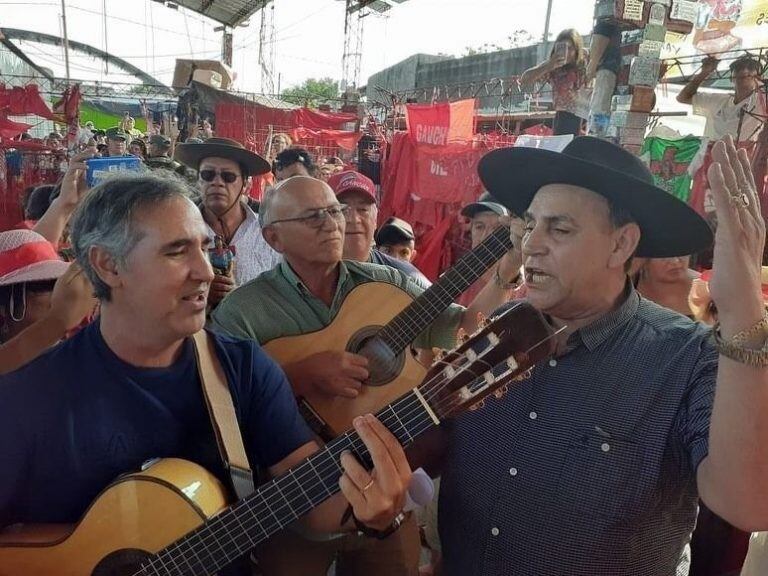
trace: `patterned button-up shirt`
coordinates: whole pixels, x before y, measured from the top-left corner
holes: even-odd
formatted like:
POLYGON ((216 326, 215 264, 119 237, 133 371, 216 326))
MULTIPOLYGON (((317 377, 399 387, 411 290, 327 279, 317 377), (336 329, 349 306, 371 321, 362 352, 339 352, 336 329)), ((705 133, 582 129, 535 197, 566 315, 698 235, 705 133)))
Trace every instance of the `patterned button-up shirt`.
MULTIPOLYGON (((240 286, 255 278, 261 273, 273 269, 281 260, 281 255, 270 246, 263 237, 262 230, 257 214, 243 202, 242 207, 245 214, 245 218, 236 231, 229 245, 235 248, 234 273, 235 286, 240 286)), ((211 240, 215 235, 214 230, 207 224, 211 240)))
POLYGON ((449 445, 439 502, 439 526, 446 575, 615 576, 685 576, 689 566, 688 544, 697 514, 696 468, 708 453, 708 435, 717 371, 717 355, 706 328, 640 297, 631 287, 626 300, 616 310, 570 336, 565 353, 537 366, 528 380, 515 384, 501 401, 488 400, 482 410, 466 414, 449 424, 449 445))

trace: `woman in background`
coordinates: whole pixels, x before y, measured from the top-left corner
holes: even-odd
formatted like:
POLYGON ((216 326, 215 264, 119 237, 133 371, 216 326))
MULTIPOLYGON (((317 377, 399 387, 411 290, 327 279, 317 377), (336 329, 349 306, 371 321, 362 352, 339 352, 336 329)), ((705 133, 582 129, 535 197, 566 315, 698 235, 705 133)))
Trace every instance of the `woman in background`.
POLYGON ((586 56, 581 35, 575 29, 566 29, 559 33, 555 41, 548 60, 524 72, 519 80, 523 91, 531 91, 536 83, 549 83, 552 88, 552 97, 555 114, 553 129, 554 135, 572 134, 577 137, 581 132, 582 119, 574 113, 576 109, 576 99, 578 91, 586 85, 586 56))

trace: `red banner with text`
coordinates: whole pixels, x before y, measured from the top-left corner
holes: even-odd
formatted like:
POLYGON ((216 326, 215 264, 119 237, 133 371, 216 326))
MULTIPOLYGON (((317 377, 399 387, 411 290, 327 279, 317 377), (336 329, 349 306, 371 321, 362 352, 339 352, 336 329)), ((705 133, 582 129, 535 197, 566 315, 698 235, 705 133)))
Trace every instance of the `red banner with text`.
POLYGON ((470 99, 450 103, 428 104, 406 104, 406 114, 409 133, 413 143, 443 146, 454 143, 472 141, 474 131, 475 99, 470 99))

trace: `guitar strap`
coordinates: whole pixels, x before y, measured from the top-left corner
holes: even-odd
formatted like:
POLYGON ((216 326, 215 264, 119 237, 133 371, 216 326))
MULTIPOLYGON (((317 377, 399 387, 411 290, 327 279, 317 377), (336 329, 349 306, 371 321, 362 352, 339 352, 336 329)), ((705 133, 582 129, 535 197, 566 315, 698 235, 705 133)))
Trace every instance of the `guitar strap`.
POLYGON ((233 488, 238 499, 242 499, 255 491, 253 475, 248 462, 229 387, 222 367, 217 355, 212 337, 205 330, 201 330, 193 335, 196 359, 203 392, 222 460, 230 476, 233 488))

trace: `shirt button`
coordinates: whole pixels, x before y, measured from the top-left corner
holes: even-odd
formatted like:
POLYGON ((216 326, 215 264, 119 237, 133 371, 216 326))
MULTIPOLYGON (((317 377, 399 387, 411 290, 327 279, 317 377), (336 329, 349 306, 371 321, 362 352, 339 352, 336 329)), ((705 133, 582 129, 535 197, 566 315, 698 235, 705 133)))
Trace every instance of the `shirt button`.
POLYGON ((511 476, 515 476, 519 473, 518 472, 517 468, 513 467, 511 468, 510 468, 509 472, 511 476))
POLYGON ((529 413, 529 418, 532 420, 536 420, 538 416, 536 412, 534 411, 533 411, 529 413))
POLYGON ((549 366, 552 367, 556 367, 557 365, 557 360, 553 358, 549 360, 549 366))
POLYGON ((491 529, 491 533, 494 537, 499 535, 500 532, 498 528, 496 527, 494 527, 491 529))
POLYGON ((604 452, 608 452, 610 449, 610 444, 606 442, 601 445, 601 450, 604 452))

